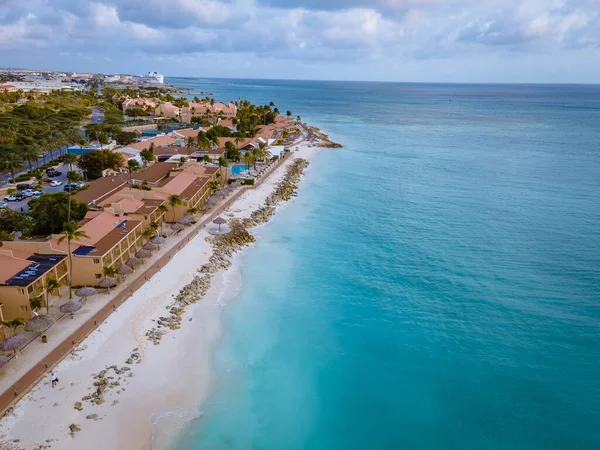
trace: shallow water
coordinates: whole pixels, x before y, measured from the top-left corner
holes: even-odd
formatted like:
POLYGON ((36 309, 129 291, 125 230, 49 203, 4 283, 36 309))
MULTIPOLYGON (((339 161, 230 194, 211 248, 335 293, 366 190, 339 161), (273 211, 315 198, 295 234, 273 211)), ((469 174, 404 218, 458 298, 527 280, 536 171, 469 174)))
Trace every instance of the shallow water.
POLYGON ((241 259, 242 289, 223 312, 224 336, 214 355, 218 389, 201 410, 205 413, 182 429, 178 449, 442 449, 600 449, 600 188, 600 86, 508 86, 169 79, 173 83, 213 92, 219 101, 242 97, 262 104, 273 100, 278 107, 321 127, 346 146, 340 150, 323 150, 311 163, 298 198, 280 210, 271 222, 257 231, 260 240, 241 259))

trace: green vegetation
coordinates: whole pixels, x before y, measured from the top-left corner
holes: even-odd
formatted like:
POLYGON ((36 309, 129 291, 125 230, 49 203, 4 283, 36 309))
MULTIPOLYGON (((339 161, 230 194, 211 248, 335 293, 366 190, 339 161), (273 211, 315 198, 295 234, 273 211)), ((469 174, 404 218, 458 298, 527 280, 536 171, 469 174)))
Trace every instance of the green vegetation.
POLYGON ((79 166, 84 173, 87 179, 96 179, 102 176, 102 171, 108 169, 117 170, 124 165, 124 157, 119 153, 114 152, 110 150, 93 150, 80 156, 79 161, 79 166))
POLYGON ((236 126, 238 131, 234 134, 241 137, 254 137, 258 131, 258 126, 274 123, 276 115, 271 106, 267 105, 263 106, 256 106, 246 100, 244 100, 239 103, 236 117, 233 121, 236 126))
POLYGON ((242 181, 242 185, 253 185, 255 184, 255 180, 253 179, 247 178, 249 179, 245 179, 242 181))
POLYGON ((33 219, 24 213, 12 210, 8 208, 2 208, 0 211, 0 230, 1 230, 9 235, 16 232, 20 232, 27 236, 35 228, 35 223, 33 219))
POLYGON ((71 219, 77 222, 84 218, 88 208, 86 203, 81 203, 71 199, 69 194, 63 192, 46 194, 34 199, 30 200, 29 205, 30 209, 29 214, 34 221, 35 225, 32 230, 32 234, 39 235, 47 235, 57 233, 62 230, 69 219, 69 202, 71 205, 71 219))
POLYGON ((173 217, 173 223, 175 220, 175 207, 177 206, 181 206, 184 204, 183 199, 178 195, 174 194, 169 196, 168 201, 168 202, 172 209, 173 217))

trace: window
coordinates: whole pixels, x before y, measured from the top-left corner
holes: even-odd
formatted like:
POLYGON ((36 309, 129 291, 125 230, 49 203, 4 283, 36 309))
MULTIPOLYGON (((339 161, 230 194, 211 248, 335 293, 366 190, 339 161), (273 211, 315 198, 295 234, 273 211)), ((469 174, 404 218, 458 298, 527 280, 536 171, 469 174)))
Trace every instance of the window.
POLYGON ((22 295, 26 294, 25 293, 25 290, 24 289, 20 289, 21 296, 22 295))
POLYGON ((27 291, 29 294, 33 293, 34 289, 33 285, 31 285, 27 287, 27 291))
POLYGON ((100 259, 98 258, 94 258, 93 261, 94 264, 98 264, 100 263, 100 259))
POLYGON ((98 279, 102 278, 102 275, 98 273, 96 273, 95 276, 96 279, 98 279))
POLYGON ((144 216, 144 220, 148 220, 148 216, 144 216))
POLYGON ((26 306, 21 306, 21 310, 22 312, 26 312, 28 311, 28 307, 26 306))

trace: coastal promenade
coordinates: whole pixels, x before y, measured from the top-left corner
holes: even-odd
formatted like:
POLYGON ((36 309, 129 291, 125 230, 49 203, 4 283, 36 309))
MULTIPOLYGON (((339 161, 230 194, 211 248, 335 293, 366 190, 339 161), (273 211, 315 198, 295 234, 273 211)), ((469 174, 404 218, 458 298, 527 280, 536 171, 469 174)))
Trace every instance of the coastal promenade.
POLYGON ((129 298, 153 276, 159 272, 170 260, 208 224, 228 208, 248 190, 257 188, 275 171, 292 157, 291 151, 275 163, 259 178, 253 186, 243 186, 230 197, 217 206, 214 210, 209 212, 183 236, 179 243, 170 249, 144 271, 139 273, 137 277, 128 281, 126 287, 110 301, 88 319, 38 362, 21 377, 0 395, 0 416, 2 416, 48 373, 55 366, 71 353, 83 340, 97 328, 121 305, 129 298))

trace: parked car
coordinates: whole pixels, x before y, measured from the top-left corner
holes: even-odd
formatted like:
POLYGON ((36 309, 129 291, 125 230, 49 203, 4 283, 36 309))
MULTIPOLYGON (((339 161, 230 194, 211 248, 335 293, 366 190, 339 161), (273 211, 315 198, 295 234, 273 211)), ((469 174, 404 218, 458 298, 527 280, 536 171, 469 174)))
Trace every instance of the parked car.
POLYGON ((47 172, 47 176, 52 178, 53 177, 59 176, 62 175, 62 172, 54 170, 54 171, 47 172))
POLYGON ((35 191, 32 196, 32 198, 39 198, 42 194, 43 193, 39 191, 35 191))
POLYGON ((19 193, 11 195, 10 195, 4 198, 4 201, 9 202, 14 202, 23 200, 25 197, 23 194, 19 193))
POLYGON ((0 201, 0 209, 2 208, 6 208, 8 206, 7 202, 3 201, 0 201))
POLYGON ((63 188, 63 189, 65 192, 69 192, 74 190, 80 187, 78 185, 77 183, 72 183, 70 184, 65 184, 63 188))
POLYGON ((62 185, 62 181, 58 180, 54 180, 50 182, 49 185, 54 187, 62 185))
POLYGON ((19 185, 18 183, 16 187, 18 191, 22 191, 27 189, 31 189, 32 187, 32 185, 27 183, 20 183, 19 185))
POLYGON ((20 193, 27 197, 32 197, 36 191, 33 189, 25 189, 20 193))

